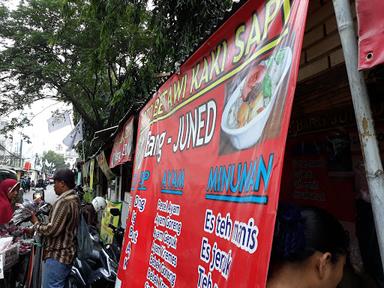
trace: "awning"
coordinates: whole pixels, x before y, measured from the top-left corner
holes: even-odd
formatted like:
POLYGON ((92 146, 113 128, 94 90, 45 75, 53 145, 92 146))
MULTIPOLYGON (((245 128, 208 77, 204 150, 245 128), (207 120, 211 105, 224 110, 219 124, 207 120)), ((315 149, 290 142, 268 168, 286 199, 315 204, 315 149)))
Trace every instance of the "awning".
POLYGON ((358 21, 359 49, 359 70, 371 68, 379 64, 384 63, 384 16, 384 0, 372 0, 368 1, 362 0, 356 0, 356 6, 358 21))

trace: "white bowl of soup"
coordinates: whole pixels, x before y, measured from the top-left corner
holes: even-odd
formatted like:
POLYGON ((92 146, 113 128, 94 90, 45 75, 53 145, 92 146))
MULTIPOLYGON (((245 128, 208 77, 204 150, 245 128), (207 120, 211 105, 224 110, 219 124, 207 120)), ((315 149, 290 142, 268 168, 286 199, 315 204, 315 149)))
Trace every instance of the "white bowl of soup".
POLYGON ((257 143, 261 136, 268 120, 277 97, 286 77, 292 62, 292 52, 291 48, 287 47, 279 50, 269 58, 252 67, 247 75, 240 83, 229 97, 224 109, 221 121, 221 128, 229 137, 231 142, 236 149, 243 149, 248 148, 257 143))

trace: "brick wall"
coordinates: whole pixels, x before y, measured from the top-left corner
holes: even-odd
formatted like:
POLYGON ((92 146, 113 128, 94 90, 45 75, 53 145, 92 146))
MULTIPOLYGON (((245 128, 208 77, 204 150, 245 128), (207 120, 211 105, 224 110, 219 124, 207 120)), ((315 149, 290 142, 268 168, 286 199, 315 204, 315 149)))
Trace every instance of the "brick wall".
MULTIPOLYGON (((337 28, 333 5, 331 0, 310 0, 309 7, 300 63, 300 67, 298 79, 299 82, 309 78, 317 74, 325 71, 335 66, 344 62, 344 59, 341 47, 340 39, 337 28)), ((353 16, 356 21, 354 1, 351 2, 353 16)))

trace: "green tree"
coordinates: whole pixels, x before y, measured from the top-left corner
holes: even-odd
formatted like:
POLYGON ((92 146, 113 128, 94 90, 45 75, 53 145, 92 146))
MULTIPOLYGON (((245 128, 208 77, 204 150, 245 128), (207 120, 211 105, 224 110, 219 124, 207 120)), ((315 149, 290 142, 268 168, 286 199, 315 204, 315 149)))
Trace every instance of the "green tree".
POLYGON ((156 36, 154 44, 156 50, 154 54, 159 61, 153 60, 157 65, 157 69, 174 69, 174 63, 182 61, 185 57, 190 55, 204 39, 208 37, 214 31, 216 26, 221 23, 226 12, 230 10, 234 0, 208 0, 204 1, 186 0, 153 0, 153 11, 151 21, 151 26, 156 36))
POLYGON ((64 156, 55 152, 51 150, 47 151, 49 152, 43 152, 43 155, 41 159, 43 164, 43 170, 51 174, 57 169, 64 168, 69 168, 69 165, 65 163, 64 156))
MULTIPOLYGON (((88 1, 68 1, 31 0, 22 2, 15 11, 8 11, 3 5, 0 10, 0 37, 6 41, 5 48, 0 51, 1 94, 0 101, 0 115, 7 115, 11 111, 19 110, 40 99, 49 98, 73 104, 77 119, 82 117, 86 125, 87 137, 91 139, 95 131, 111 126, 117 123, 132 104, 143 101, 143 96, 149 93, 149 87, 154 84, 152 67, 144 59, 149 50, 151 42, 148 38, 152 35, 146 33, 145 20, 146 10, 139 5, 128 4, 115 12, 118 17, 112 20, 107 16, 111 14, 108 9, 115 9, 110 5, 97 5, 88 1)), ((18 126, 28 125, 28 117, 15 117, 9 122, 12 129, 18 126)))
MULTIPOLYGON (((26 106, 40 99, 50 98, 73 104, 76 122, 80 117, 84 119, 84 130, 87 141, 85 147, 87 156, 94 153, 100 143, 91 142, 94 132, 117 124, 130 107, 137 109, 151 96, 160 81, 159 76, 163 72, 172 72, 175 68, 175 62, 180 61, 192 52, 194 46, 204 38, 222 18, 226 10, 231 7, 232 0, 214 0, 206 1, 184 0, 153 0, 151 9, 148 9, 148 1, 134 0, 92 0, 88 1, 74 0, 24 0, 15 10, 10 11, 4 6, 0 5, 0 38, 2 48, 0 52, 0 115, 6 116, 12 111, 21 110, 26 106)), ((3 132, 29 124, 30 116, 24 115, 10 120, 3 132)))

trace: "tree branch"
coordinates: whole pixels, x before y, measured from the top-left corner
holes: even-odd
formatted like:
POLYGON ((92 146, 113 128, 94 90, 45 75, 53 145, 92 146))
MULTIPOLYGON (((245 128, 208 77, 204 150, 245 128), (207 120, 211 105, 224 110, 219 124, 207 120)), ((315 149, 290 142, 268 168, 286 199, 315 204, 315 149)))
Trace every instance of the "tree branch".
POLYGON ((115 70, 113 69, 113 65, 109 64, 109 66, 113 73, 116 80, 118 81, 119 85, 119 87, 121 83, 119 77, 118 79, 118 75, 117 75, 115 70))
POLYGON ((95 71, 95 78, 93 92, 93 100, 95 100, 95 96, 97 91, 98 75, 97 71, 96 73, 95 71))
POLYGON ((85 86, 81 84, 82 83, 76 81, 75 83, 81 87, 85 92, 88 97, 89 101, 89 104, 98 122, 102 122, 102 120, 96 106, 94 104, 94 96, 90 90, 85 86))
POLYGON ((77 98, 70 94, 65 91, 65 88, 58 84, 54 86, 56 87, 56 89, 66 97, 73 105, 73 109, 75 109, 81 116, 84 120, 86 122, 95 130, 99 130, 102 128, 102 124, 94 119, 90 117, 90 115, 85 111, 80 102, 77 98))
MULTIPOLYGON (((113 87, 113 83, 112 79, 111 70, 114 72, 113 68, 111 66, 112 66, 110 63, 108 71, 109 84, 111 96, 111 99, 113 99, 114 94, 113 87)), ((116 110, 116 105, 112 106, 109 115, 110 113, 110 115, 108 119, 108 124, 106 125, 110 126, 113 122, 116 110)))
POLYGON ((112 68, 110 67, 106 69, 108 69, 109 88, 111 97, 112 100, 114 93, 113 86, 113 82, 111 74, 111 70, 112 68))

